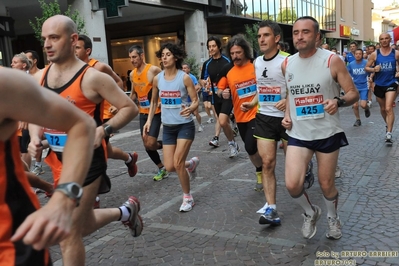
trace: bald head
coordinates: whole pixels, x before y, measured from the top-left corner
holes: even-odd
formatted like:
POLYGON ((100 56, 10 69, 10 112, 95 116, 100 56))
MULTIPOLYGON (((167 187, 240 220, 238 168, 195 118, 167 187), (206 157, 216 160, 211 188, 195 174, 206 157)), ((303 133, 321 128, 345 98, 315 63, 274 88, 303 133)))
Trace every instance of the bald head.
POLYGON ((48 25, 45 24, 50 24, 55 25, 61 28, 65 33, 69 35, 75 33, 77 34, 78 33, 77 26, 74 21, 70 18, 64 15, 56 15, 47 19, 43 24, 42 28, 48 25))

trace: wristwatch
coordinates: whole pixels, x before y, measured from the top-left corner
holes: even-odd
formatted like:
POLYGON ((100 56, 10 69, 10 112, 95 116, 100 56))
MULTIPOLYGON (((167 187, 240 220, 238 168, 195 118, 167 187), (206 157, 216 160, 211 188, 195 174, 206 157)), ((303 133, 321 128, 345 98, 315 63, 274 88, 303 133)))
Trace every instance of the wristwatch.
POLYGON ((63 193, 68 197, 76 202, 76 207, 80 206, 79 205, 79 203, 83 193, 83 189, 82 188, 78 183, 74 182, 70 182, 66 183, 58 184, 56 188, 55 187, 55 191, 59 191, 63 193))
POLYGON ((334 97, 335 100, 336 98, 338 107, 343 107, 346 103, 346 101, 345 100, 338 97, 334 97))
POLYGON ((109 136, 113 133, 113 129, 111 125, 107 124, 103 124, 102 127, 103 125, 105 136, 107 137, 111 137, 109 136))

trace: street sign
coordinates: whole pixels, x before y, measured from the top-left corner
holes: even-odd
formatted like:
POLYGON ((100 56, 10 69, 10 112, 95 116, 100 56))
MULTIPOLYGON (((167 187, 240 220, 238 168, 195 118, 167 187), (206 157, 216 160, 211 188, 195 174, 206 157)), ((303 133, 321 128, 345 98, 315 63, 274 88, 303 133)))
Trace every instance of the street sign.
POLYGON ((122 17, 121 7, 127 7, 129 4, 129 0, 98 0, 99 8, 101 9, 105 9, 105 12, 106 18, 111 18, 122 17))

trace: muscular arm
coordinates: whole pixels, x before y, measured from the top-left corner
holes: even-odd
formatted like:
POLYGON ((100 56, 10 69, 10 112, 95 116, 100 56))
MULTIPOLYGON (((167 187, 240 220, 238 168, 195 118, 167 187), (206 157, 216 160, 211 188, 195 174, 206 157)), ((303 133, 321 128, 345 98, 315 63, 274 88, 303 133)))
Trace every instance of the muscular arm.
MULTIPOLYGON (((0 72, 0 89, 2 97, 0 99, 0 129, 2 140, 9 138, 3 132, 11 132, 7 128, 10 124, 2 121, 16 121, 23 120, 33 124, 38 124, 45 127, 52 128, 67 132, 68 140, 65 146, 63 156, 63 165, 60 183, 76 182, 82 185, 93 155, 94 122, 92 118, 55 93, 42 88, 28 75, 22 72, 3 68, 0 72)), ((29 216, 17 230, 11 240, 16 241, 22 239, 25 244, 32 245, 36 249, 41 249, 57 243, 68 235, 70 228, 70 218, 75 207, 75 203, 67 198, 62 192, 55 192, 46 205, 29 216)))
POLYGON ((123 90, 124 90, 123 86, 123 82, 121 78, 115 73, 109 65, 99 62, 93 66, 93 67, 101 72, 105 73, 112 77, 119 87, 120 88, 123 90))
POLYGON ((366 64, 365 69, 366 72, 370 72, 374 73, 375 71, 374 67, 371 67, 374 65, 376 58, 376 52, 373 52, 368 58, 368 60, 366 64))
POLYGON ((353 104, 359 100, 359 93, 355 86, 351 77, 345 65, 342 61, 338 56, 333 56, 331 62, 331 72, 332 76, 339 84, 344 91, 345 92, 344 96, 341 96, 341 100, 342 99, 346 101, 346 105, 349 106, 353 104))
MULTIPOLYGON (((106 123, 111 126, 115 131, 121 128, 131 121, 138 113, 138 108, 120 88, 116 84, 110 76, 92 69, 88 69, 82 81, 82 85, 81 85, 83 92, 86 97, 94 102, 99 103, 104 99, 117 108, 118 110, 117 114, 106 123)), ((103 128, 101 126, 97 128, 95 144, 95 148, 101 144, 101 140, 105 135, 103 128)))

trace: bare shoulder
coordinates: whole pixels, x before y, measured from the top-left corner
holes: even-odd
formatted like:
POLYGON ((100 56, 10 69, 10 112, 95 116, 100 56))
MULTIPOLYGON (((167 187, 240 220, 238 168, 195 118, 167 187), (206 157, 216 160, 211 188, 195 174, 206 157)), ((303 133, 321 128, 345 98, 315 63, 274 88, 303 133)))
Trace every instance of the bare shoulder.
POLYGON ((155 76, 162 71, 161 68, 157 67, 159 66, 151 65, 150 70, 149 68, 149 72, 150 72, 155 76))

